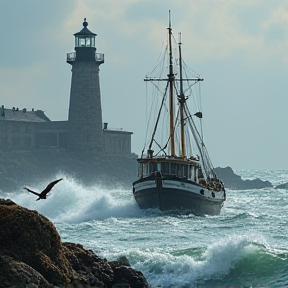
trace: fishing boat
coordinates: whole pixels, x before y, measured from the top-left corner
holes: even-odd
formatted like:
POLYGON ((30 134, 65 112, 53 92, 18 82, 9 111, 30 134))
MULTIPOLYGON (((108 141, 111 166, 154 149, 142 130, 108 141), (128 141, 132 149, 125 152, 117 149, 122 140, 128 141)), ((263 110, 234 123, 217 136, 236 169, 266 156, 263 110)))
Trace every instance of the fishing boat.
POLYGON ((167 60, 160 60, 153 72, 157 70, 162 71, 166 68, 164 78, 160 71, 156 76, 146 75, 145 80, 157 92, 162 92, 160 97, 154 95, 151 108, 157 107, 157 112, 147 117, 148 123, 152 126, 151 135, 146 142, 141 155, 138 159, 138 179, 132 183, 133 187, 133 194, 137 204, 142 209, 157 208, 163 211, 175 210, 198 215, 218 215, 226 199, 225 187, 222 181, 217 177, 203 141, 202 112, 195 106, 189 108, 189 100, 196 99, 196 91, 202 91, 196 88, 203 80, 198 74, 190 78, 188 72, 194 71, 188 68, 183 60, 181 52, 181 33, 175 49, 171 42, 176 42, 171 27, 171 19, 169 10, 168 42, 164 50, 163 57, 167 60), (153 119, 153 125, 148 121, 153 119))

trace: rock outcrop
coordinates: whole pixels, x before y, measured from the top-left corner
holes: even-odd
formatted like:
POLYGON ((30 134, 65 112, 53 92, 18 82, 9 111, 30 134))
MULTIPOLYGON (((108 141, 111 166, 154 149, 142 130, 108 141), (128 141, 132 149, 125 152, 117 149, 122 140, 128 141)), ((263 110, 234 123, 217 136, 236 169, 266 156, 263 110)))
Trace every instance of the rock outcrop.
POLYGON ((231 167, 222 168, 218 167, 214 169, 217 175, 223 182, 226 188, 238 190, 259 189, 267 188, 271 188, 274 186, 268 181, 264 181, 258 178, 257 179, 249 180, 243 180, 240 176, 235 174, 231 167))
POLYGON ((74 288, 94 287, 111 288, 115 287, 146 288, 150 287, 142 273, 133 269, 126 264, 121 263, 117 261, 110 262, 95 255, 92 250, 86 250, 82 245, 73 243, 63 243, 55 227, 47 218, 35 211, 29 210, 16 204, 10 200, 6 199, 0 199, 0 288, 41 287, 45 288, 59 287, 74 288))
POLYGON ((288 181, 287 183, 283 183, 276 186, 275 185, 275 189, 284 189, 288 190, 288 181))

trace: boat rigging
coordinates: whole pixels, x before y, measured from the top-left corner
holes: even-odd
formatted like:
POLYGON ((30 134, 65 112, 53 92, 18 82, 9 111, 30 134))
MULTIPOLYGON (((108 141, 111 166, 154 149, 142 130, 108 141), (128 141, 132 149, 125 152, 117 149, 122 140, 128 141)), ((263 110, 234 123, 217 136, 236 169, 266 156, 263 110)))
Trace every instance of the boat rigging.
POLYGON ((146 154, 144 156, 144 149, 141 156, 138 160, 139 165, 138 178, 133 184, 133 193, 136 201, 140 208, 158 208, 162 210, 186 209, 197 215, 210 214, 214 215, 219 214, 226 197, 224 185, 221 180, 217 178, 206 148, 203 141, 203 137, 199 132, 193 119, 193 115, 201 120, 202 116, 202 112, 198 111, 194 113, 190 113, 187 103, 189 96, 185 95, 188 90, 197 83, 203 81, 203 78, 197 77, 183 77, 184 71, 181 46, 182 42, 180 36, 178 41, 179 67, 178 73, 175 72, 175 65, 173 61, 172 34, 170 11, 169 12, 168 43, 168 66, 167 77, 146 77, 144 81, 151 82, 160 90, 155 83, 166 82, 159 109, 157 114, 146 154), (159 129, 160 121, 166 124, 166 118, 162 115, 167 111, 168 113, 167 122, 168 134, 165 141, 155 140, 158 132, 163 136, 163 129, 159 129), (184 89, 184 84, 189 83, 187 89, 184 89), (153 153, 156 147, 159 152, 153 153), (178 108, 176 111, 176 104, 178 108))

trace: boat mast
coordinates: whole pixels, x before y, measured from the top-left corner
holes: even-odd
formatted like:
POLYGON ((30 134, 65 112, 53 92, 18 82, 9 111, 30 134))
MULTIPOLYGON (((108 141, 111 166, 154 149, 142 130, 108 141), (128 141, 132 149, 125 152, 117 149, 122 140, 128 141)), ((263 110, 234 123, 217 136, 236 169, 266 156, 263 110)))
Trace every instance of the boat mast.
MULTIPOLYGON (((204 81, 200 77, 197 78, 183 79, 182 65, 181 42, 181 36, 179 39, 179 46, 180 68, 180 79, 175 79, 175 75, 173 69, 172 41, 172 33, 170 11, 169 9, 169 16, 168 41, 169 65, 168 78, 151 78, 146 76, 145 81, 166 81, 167 84, 165 90, 164 96, 163 96, 160 108, 154 128, 147 153, 151 159, 153 157, 153 153, 152 146, 160 118, 161 111, 164 105, 164 101, 166 100, 166 93, 169 88, 169 112, 170 116, 169 120, 169 124, 170 156, 176 156, 175 149, 175 138, 174 99, 174 89, 175 81, 180 81, 180 93, 177 97, 179 103, 180 111, 180 155, 182 158, 186 158, 185 136, 184 131, 185 123, 185 119, 184 115, 188 115, 185 109, 187 97, 185 97, 183 90, 183 80, 188 81, 195 81, 193 82, 204 81)), ((202 113, 198 112, 194 115, 202 119, 202 113)), ((165 147, 166 150, 166 144, 165 147)))
POLYGON ((180 94, 178 95, 178 99, 180 107, 180 128, 181 146, 181 157, 185 158, 186 156, 185 147, 185 143, 184 124, 184 107, 186 99, 184 95, 183 88, 183 84, 182 67, 182 63, 181 44, 181 33, 179 33, 179 44, 178 42, 179 48, 179 52, 180 78, 180 94))
POLYGON ((171 45, 172 39, 172 31, 171 24, 170 9, 169 11, 169 29, 168 27, 169 35, 169 72, 168 76, 169 88, 169 101, 170 121, 170 138, 171 148, 170 146, 171 152, 171 156, 175 156, 175 146, 174 127, 174 99, 173 92, 174 80, 175 76, 173 72, 173 68, 172 49, 172 43, 171 45))

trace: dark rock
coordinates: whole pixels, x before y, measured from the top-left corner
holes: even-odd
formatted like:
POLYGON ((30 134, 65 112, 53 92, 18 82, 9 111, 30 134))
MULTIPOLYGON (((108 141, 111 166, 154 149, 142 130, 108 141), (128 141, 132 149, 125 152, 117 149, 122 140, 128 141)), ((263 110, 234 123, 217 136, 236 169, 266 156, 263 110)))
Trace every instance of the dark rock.
POLYGON ((46 218, 37 212, 29 210, 18 205, 10 200, 0 199, 0 288, 15 287, 33 287, 60 287, 96 287, 109 288, 116 284, 126 284, 133 288, 146 288, 150 287, 142 273, 124 265, 117 261, 109 262, 99 257, 91 250, 86 250, 82 245, 73 243, 62 243, 60 237, 53 224, 46 218))
POLYGON ((37 285, 41 285, 41 287, 51 287, 46 279, 38 272, 30 266, 20 261, 14 259, 8 256, 0 256, 0 287, 6 288, 16 284, 20 286, 21 284, 25 288, 25 284, 32 283, 37 285))
POLYGON ((52 223, 46 218, 37 212, 29 210, 17 205, 0 205, 0 251, 6 253, 6 255, 10 256, 30 266, 40 273, 48 282, 57 285, 69 282, 69 279, 73 272, 69 263, 64 254, 61 242, 60 237, 52 223))
POLYGON ((11 200, 9 199, 4 199, 0 198, 0 205, 8 205, 6 206, 14 205, 18 205, 11 200))
POLYGON ((226 188, 238 190, 259 189, 267 188, 271 188, 274 186, 268 181, 264 181, 258 178, 257 179, 249 180, 243 180, 240 176, 235 174, 231 167, 222 168, 218 167, 214 169, 214 170, 219 178, 222 180, 226 188))
POLYGON ((287 189, 288 191, 288 182, 286 183, 280 184, 276 186, 275 185, 275 189, 287 189))

